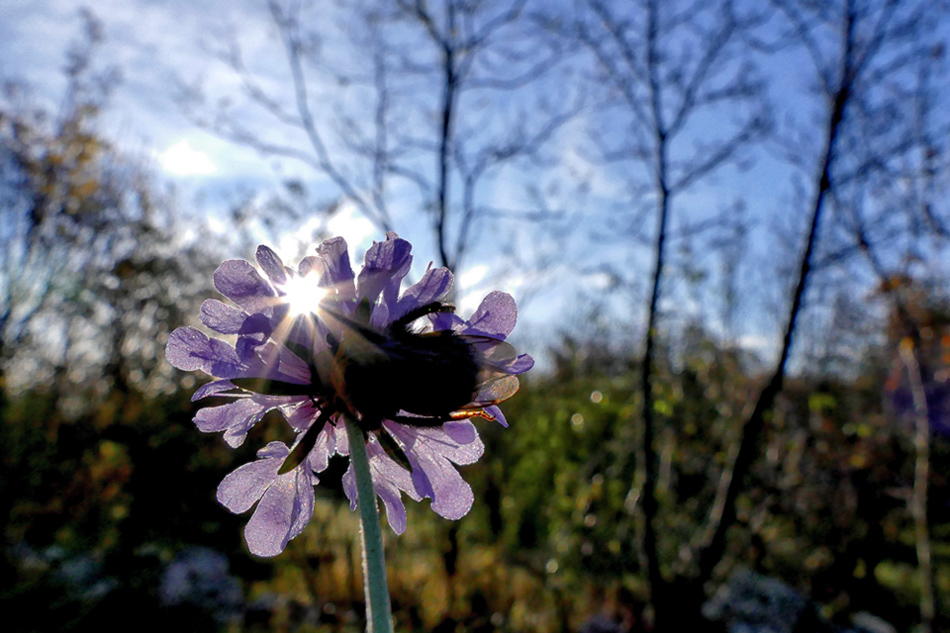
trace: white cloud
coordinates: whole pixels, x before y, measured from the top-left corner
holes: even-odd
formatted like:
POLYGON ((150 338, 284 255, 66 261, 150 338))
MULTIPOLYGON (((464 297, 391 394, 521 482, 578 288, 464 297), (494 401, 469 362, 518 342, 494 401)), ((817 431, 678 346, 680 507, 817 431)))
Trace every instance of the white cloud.
POLYGON ((158 155, 163 170, 176 175, 205 175, 212 174, 218 171, 217 166, 206 153, 191 147, 190 142, 186 139, 176 143, 158 155))
POLYGON ((763 357, 769 358, 775 355, 775 339, 764 334, 746 334, 738 337, 737 344, 742 349, 759 355, 763 357))
POLYGON ((470 288, 474 287, 486 277, 489 271, 489 267, 484 264, 479 264, 468 269, 459 276, 459 284, 465 288, 470 288))
POLYGON ((357 247, 364 246, 369 247, 368 240, 380 233, 373 223, 359 212, 354 205, 347 203, 328 221, 327 227, 330 234, 334 236, 343 236, 350 248, 350 252, 354 253, 357 247))
POLYGON ((211 231, 217 234, 224 234, 228 228, 228 226, 225 222, 218 218, 213 216, 208 216, 206 220, 207 224, 211 231))

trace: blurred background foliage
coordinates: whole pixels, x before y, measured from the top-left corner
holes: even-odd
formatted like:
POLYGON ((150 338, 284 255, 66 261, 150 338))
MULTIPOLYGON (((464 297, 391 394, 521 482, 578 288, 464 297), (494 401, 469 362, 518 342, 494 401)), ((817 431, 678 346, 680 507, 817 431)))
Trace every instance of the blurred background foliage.
MULTIPOLYGON (((267 417, 239 451, 195 430, 189 395, 202 379, 176 372, 163 361, 164 340, 173 328, 192 323, 218 263, 250 245, 254 235, 235 213, 236 230, 229 241, 179 217, 176 194, 153 179, 146 159, 121 152, 97 131, 97 120, 117 77, 91 65, 101 34, 88 18, 86 35, 68 57, 66 95, 58 113, 35 104, 26 84, 6 83, 0 108, 0 228, 3 238, 0 309, 0 518, 6 543, 0 561, 0 603, 8 614, 27 614, 17 631, 113 630, 119 622, 144 630, 357 631, 364 627, 357 518, 348 508, 338 483, 346 463, 336 461, 321 479, 313 522, 277 559, 249 556, 240 533, 247 518, 230 515, 213 499, 217 483, 282 423, 267 417)), ((932 556, 937 630, 947 630, 950 607, 950 304, 944 277, 889 274, 861 295, 830 272, 816 297, 816 317, 803 328, 796 363, 764 428, 759 454, 737 502, 737 517, 706 596, 741 568, 780 579, 819 604, 822 617, 844 627, 855 612, 871 612, 905 631, 921 621, 918 526, 913 509, 919 405, 911 394, 916 380, 925 388, 930 464, 926 513, 932 556), (919 365, 911 369, 901 351, 910 347, 919 365)), ((601 318, 596 308, 531 353, 547 359, 504 407, 512 428, 483 425, 486 458, 461 470, 475 490, 476 505, 464 520, 446 523, 420 504, 409 507, 409 530, 386 544, 398 631, 577 631, 592 615, 607 614, 627 630, 646 630, 651 610, 642 546, 642 356, 631 335, 640 324, 601 318)), ((673 320, 658 328, 651 380, 657 456, 658 549, 663 575, 688 584, 717 490, 756 395, 767 379, 768 360, 700 320, 673 320)), ((685 265, 672 273, 696 284, 685 265)), ((281 214, 279 200, 259 213, 281 214)))
MULTIPOLYGON (((2 484, 6 540, 3 601, 6 609, 30 612, 31 631, 72 630, 137 620, 144 628, 202 630, 217 624, 231 630, 360 630, 362 607, 357 516, 349 510, 333 474, 322 479, 313 524, 277 558, 263 561, 248 554, 240 536, 245 518, 230 515, 213 500, 221 476, 252 455, 236 455, 216 438, 195 433, 187 389, 153 395, 140 380, 119 391, 84 382, 31 388, 9 397, 4 410, 2 484), (248 602, 198 601, 199 591, 191 592, 183 605, 168 606, 160 592, 164 570, 178 555, 200 545, 223 553, 248 602), (85 403, 82 411, 61 406, 66 394, 85 403)), ((513 428, 485 427, 486 459, 463 470, 478 499, 470 515, 455 524, 439 519, 422 504, 411 504, 408 532, 387 542, 392 594, 400 630, 575 631, 587 617, 604 609, 640 613, 647 602, 635 537, 641 528, 636 495, 624 478, 637 470, 628 448, 638 442, 638 429, 630 423, 637 363, 604 341, 565 338, 551 351, 558 360, 550 375, 531 376, 505 410, 513 428)), ((871 350, 850 379, 806 371, 791 381, 766 434, 764 452, 741 499, 739 521, 716 575, 719 582, 740 567, 780 578, 823 604, 830 618, 868 610, 905 629, 918 619, 913 526, 907 508, 913 477, 911 430, 888 402, 884 390, 894 350, 888 344, 871 350)), ((698 537, 714 495, 709 472, 722 466, 729 437, 756 377, 743 370, 736 353, 696 334, 698 343, 685 358, 664 356, 658 391, 662 560, 684 567, 683 545, 698 537)), ((939 436, 934 440, 930 506, 940 612, 950 609, 950 442, 939 436)), ((211 585, 212 598, 224 588, 211 585)))

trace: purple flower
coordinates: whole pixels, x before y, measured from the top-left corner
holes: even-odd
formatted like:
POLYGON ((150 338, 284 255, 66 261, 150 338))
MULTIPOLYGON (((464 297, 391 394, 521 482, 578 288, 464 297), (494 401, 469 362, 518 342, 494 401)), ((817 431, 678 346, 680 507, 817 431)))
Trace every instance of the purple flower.
MULTIPOLYGON (((924 391, 928 421, 932 431, 942 436, 950 436, 950 373, 946 369, 934 371, 925 360, 921 360, 919 369, 924 391)), ((908 374, 909 369, 898 356, 892 366, 891 372, 885 384, 885 391, 889 394, 891 403, 898 417, 911 421, 915 412, 915 402, 908 374)))
MULTIPOLYGON (((529 370, 534 360, 503 342, 515 325, 517 313, 513 299, 505 293, 491 292, 471 318, 463 321, 443 300, 454 283, 449 270, 429 267, 419 282, 399 294, 400 284, 412 265, 411 244, 391 233, 367 250, 363 269, 355 276, 343 238, 328 239, 294 269, 286 267, 272 250, 260 245, 256 259, 265 276, 243 259, 224 262, 214 274, 215 287, 235 305, 211 299, 200 310, 201 323, 215 332, 236 337, 234 345, 185 326, 170 334, 165 357, 179 370, 200 370, 216 379, 195 391, 193 402, 211 396, 226 403, 199 409, 194 422, 203 432, 221 432, 231 447, 241 446, 251 428, 269 411, 278 410, 296 435, 292 445, 273 441, 258 451, 256 460, 233 471, 220 484, 216 498, 235 514, 255 508, 244 533, 251 552, 261 556, 275 556, 307 525, 313 512, 314 488, 333 454, 350 454, 344 418, 352 419, 363 432, 375 492, 385 506, 390 527, 398 534, 406 529, 403 493, 417 501, 428 497, 437 515, 458 520, 470 510, 474 495, 455 467, 475 462, 485 450, 470 418, 480 417, 508 425, 497 404, 518 390, 517 375, 529 370), (299 311, 295 289, 307 284, 311 307, 299 311)), ((354 509, 358 501, 352 465, 344 475, 343 488, 354 509)))

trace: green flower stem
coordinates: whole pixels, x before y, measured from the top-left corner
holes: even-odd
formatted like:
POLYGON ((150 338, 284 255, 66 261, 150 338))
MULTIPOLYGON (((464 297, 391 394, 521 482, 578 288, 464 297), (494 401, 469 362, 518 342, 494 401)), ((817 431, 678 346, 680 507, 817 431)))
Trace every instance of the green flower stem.
POLYGON ((376 496, 372 481, 363 433, 355 423, 347 419, 345 423, 349 445, 350 457, 355 473, 359 506, 361 518, 361 538, 363 550, 363 566, 364 584, 367 607, 367 630, 371 633, 392 633, 393 627, 380 520, 376 500, 376 496))

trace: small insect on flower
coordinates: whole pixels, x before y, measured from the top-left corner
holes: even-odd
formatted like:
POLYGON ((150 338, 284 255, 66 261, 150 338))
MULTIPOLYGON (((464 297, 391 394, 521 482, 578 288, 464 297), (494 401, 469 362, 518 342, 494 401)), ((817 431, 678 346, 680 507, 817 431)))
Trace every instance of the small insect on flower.
POLYGON ((450 420, 479 416, 492 419, 483 408, 501 402, 514 395, 519 385, 517 377, 498 370, 493 364, 504 358, 514 359, 518 354, 508 343, 487 337, 459 334, 451 330, 416 332, 409 329, 410 324, 429 314, 454 311, 454 307, 438 302, 432 302, 409 312, 381 332, 347 317, 338 317, 348 330, 342 340, 329 343, 335 352, 333 383, 350 413, 358 417, 364 431, 377 430, 383 418, 414 426, 436 426, 450 420))
MULTIPOLYGON (((350 317, 328 308, 320 311, 326 319, 341 325, 342 337, 327 334, 329 357, 309 363, 321 384, 331 386, 333 395, 325 404, 314 394, 316 403, 325 413, 317 423, 312 425, 284 463, 280 472, 288 472, 297 466, 312 449, 317 437, 334 412, 348 413, 365 433, 378 431, 381 444, 388 455, 411 471, 411 464, 396 441, 382 427, 383 419, 418 427, 435 427, 450 421, 479 417, 492 421, 496 418, 484 408, 500 403, 514 395, 519 387, 519 379, 499 368, 499 364, 515 360, 518 354, 510 344, 492 337, 460 334, 450 330, 418 332, 409 327, 429 314, 454 313, 454 306, 435 301, 410 311, 381 331, 369 325, 369 309, 357 309, 357 316, 350 317)), ((297 348, 297 354, 305 355, 307 351, 297 348)), ((283 389, 295 389, 290 384, 283 389)))

